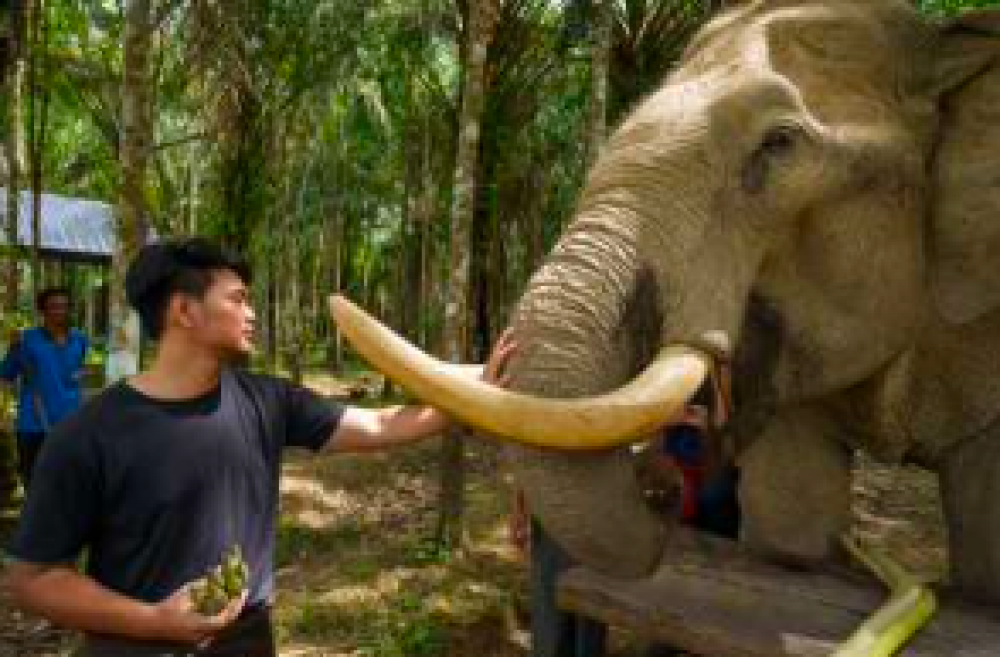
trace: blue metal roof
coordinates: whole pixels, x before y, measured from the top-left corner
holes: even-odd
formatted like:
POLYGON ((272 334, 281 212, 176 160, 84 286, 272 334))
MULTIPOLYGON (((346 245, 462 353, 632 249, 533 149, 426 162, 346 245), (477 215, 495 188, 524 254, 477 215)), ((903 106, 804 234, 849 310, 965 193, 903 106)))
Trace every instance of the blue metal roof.
MULTIPOLYGON (((43 251, 84 258, 111 258, 115 240, 113 206, 93 200, 41 193, 41 233, 40 246, 43 251)), ((18 227, 18 243, 29 247, 33 242, 31 229, 32 195, 30 191, 21 191, 18 227)), ((0 186, 0 215, 6 217, 7 188, 0 186)), ((7 244, 6 230, 0 226, 0 244, 7 244)))

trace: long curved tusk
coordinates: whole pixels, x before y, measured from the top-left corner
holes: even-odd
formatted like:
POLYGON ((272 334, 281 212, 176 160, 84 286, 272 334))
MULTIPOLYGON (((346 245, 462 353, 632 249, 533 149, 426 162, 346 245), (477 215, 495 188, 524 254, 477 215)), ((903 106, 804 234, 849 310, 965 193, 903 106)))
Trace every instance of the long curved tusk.
POLYGON ((623 444, 648 434, 676 417, 707 376, 711 357, 692 347, 677 345, 665 347, 649 366, 627 385, 602 396, 576 399, 547 399, 505 390, 468 376, 469 372, 429 356, 403 339, 342 296, 330 297, 331 310, 337 325, 356 350, 375 367, 419 398, 443 410, 461 421, 498 437, 536 446, 573 450, 607 448, 623 444))

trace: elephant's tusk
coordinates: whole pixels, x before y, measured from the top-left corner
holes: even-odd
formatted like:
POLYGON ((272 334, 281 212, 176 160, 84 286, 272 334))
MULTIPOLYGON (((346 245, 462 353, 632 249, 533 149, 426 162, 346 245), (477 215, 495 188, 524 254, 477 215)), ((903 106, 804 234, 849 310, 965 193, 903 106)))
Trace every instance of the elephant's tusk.
POLYGON ((856 558, 870 568, 890 589, 890 599, 872 615, 833 653, 831 657, 888 657, 894 654, 929 620, 936 610, 936 599, 932 591, 918 582, 908 573, 886 556, 865 550, 853 539, 846 537, 842 541, 856 558))
POLYGON ((492 435, 536 446, 575 450, 613 447, 647 435, 675 418, 706 377, 712 357, 696 349, 678 345, 664 348, 654 361, 631 382, 615 391, 598 397, 575 399, 546 399, 505 390, 473 378, 455 366, 429 356, 377 321, 344 297, 337 295, 330 298, 331 310, 338 327, 360 355, 390 378, 427 403, 440 408, 458 419, 492 435))

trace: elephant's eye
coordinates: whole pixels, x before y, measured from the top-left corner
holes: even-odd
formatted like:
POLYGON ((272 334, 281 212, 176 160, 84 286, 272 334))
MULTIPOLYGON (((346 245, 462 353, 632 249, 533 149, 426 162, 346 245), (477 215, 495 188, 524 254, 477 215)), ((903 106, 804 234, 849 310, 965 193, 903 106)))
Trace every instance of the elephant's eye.
POLYGON ((798 130, 795 126, 782 125, 769 129, 758 146, 751 155, 745 164, 742 173, 742 183, 745 190, 751 194, 757 194, 763 191, 772 172, 772 166, 791 153, 795 148, 798 130))
POLYGON ((793 149, 795 144, 795 128, 788 126, 774 127, 766 133, 759 147, 759 152, 767 156, 774 157, 784 155, 793 149))

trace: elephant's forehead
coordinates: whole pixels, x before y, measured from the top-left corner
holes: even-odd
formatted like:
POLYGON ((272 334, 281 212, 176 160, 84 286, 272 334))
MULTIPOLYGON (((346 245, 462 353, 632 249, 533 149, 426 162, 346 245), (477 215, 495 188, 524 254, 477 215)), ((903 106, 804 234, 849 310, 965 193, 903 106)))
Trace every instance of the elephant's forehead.
POLYGON ((792 82, 805 102, 821 120, 852 122, 865 119, 899 101, 899 90, 916 86, 911 79, 921 72, 913 53, 925 54, 930 41, 917 14, 904 3, 887 0, 807 0, 791 1, 769 0, 750 4, 726 14, 709 24, 693 41, 675 80, 701 76, 723 69, 731 71, 731 77, 744 80, 748 71, 776 73, 792 82))

